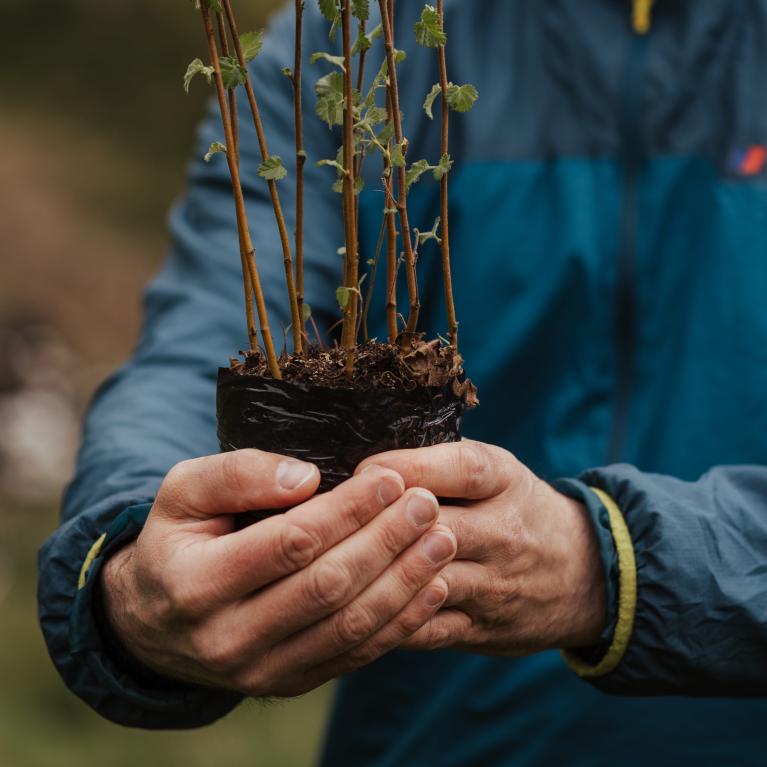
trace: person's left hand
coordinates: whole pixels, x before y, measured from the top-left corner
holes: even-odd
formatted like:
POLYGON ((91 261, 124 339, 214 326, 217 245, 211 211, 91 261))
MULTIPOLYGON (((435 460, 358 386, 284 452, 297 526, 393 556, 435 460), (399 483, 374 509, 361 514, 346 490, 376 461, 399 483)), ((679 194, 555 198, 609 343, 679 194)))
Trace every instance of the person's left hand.
POLYGON ((407 485, 427 488, 442 500, 439 521, 452 529, 458 541, 457 557, 441 571, 450 593, 443 608, 401 646, 405 649, 453 648, 489 655, 522 655, 552 648, 577 648, 596 644, 606 622, 606 591, 596 535, 584 505, 555 491, 504 449, 465 439, 459 443, 379 454, 361 463, 358 472, 373 464, 397 471, 407 485))

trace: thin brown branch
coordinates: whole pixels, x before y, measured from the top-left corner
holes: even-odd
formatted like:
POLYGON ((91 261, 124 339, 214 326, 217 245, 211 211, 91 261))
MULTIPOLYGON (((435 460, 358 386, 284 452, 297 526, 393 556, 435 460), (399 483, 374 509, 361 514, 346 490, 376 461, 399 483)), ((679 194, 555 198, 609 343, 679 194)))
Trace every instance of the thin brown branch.
MULTIPOLYGON (((303 340, 293 268, 289 237, 279 197, 276 180, 268 180, 268 185, 283 251, 283 261, 290 308, 294 350, 299 355, 303 349, 303 340)), ((239 64, 245 71, 245 88, 258 139, 262 160, 266 160, 269 155, 262 121, 247 65, 244 57, 237 25, 230 0, 222 0, 239 64)))
POLYGON ((294 100, 295 141, 296 151, 296 213, 294 239, 295 246, 296 294, 300 323, 301 335, 305 343, 307 338, 304 311, 305 292, 304 279, 304 181, 306 157, 303 134, 302 87, 302 70, 303 58, 302 47, 304 0, 295 0, 295 56, 292 77, 294 100))
MULTIPOLYGON (((233 133, 235 150, 239 159, 239 125, 236 90, 230 89, 228 93, 229 112, 233 133)), ((223 56, 230 57, 230 51, 226 25, 223 13, 216 12, 216 18, 219 40, 223 56)))
POLYGON ((342 347, 347 350, 346 375, 351 376, 353 372, 354 358, 354 349, 356 342, 358 295, 358 273, 354 163, 354 119, 351 29, 352 25, 351 0, 344 0, 342 8, 342 23, 344 70, 344 93, 345 99, 343 119, 343 164, 345 171, 343 182, 343 193, 345 236, 345 287, 350 288, 344 314, 342 338, 342 347))
POLYGON ((200 6, 211 62, 214 68, 216 91, 224 130, 227 149, 226 156, 231 177, 238 231, 241 245, 241 257, 246 285, 249 278, 253 292, 267 361, 272 376, 276 379, 280 379, 281 375, 269 325, 268 317, 248 225, 246 209, 235 149, 234 133, 228 111, 226 91, 223 81, 218 51, 213 27, 207 5, 203 2, 200 6))
MULTIPOLYGON (((441 227, 441 251, 445 301, 448 321, 448 340, 457 352, 458 345, 458 328, 452 284, 449 232, 449 174, 445 173, 442 177, 440 183, 441 227)), ((449 116, 450 110, 447 98, 448 81, 445 44, 439 47, 439 60, 441 93, 441 117, 442 121, 441 140, 441 156, 449 155, 449 116)), ((444 0, 438 0, 437 7, 440 31, 444 32, 444 0)))
MULTIPOLYGON (((406 169, 403 165, 396 168, 398 185, 397 204, 401 227, 401 233, 404 246, 406 277, 409 299, 409 312, 406 325, 405 342, 411 341, 417 329, 420 310, 415 259, 411 238, 411 231, 408 218, 407 201, 406 169)), ((386 0, 378 0, 381 11, 382 25, 391 97, 391 107, 396 143, 402 146, 404 154, 405 147, 400 106, 393 33, 393 15, 389 11, 393 9, 386 0)))
POLYGON ((362 313, 361 322, 364 342, 369 340, 368 323, 368 317, 374 293, 378 265, 384 241, 386 223, 385 218, 381 224, 374 256, 369 273, 369 277, 367 293, 362 313))

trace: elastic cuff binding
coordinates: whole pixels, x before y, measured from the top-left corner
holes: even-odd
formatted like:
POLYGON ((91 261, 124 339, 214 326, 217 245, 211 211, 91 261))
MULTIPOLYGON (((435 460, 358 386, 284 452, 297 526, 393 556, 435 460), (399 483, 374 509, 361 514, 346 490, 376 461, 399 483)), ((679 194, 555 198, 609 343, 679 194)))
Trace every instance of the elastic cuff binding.
POLYGON ((608 512, 619 565, 619 595, 618 618, 612 644, 600 662, 595 665, 589 665, 573 654, 566 651, 561 653, 571 669, 581 677, 588 678, 603 676, 615 669, 625 655, 633 630, 637 600, 637 578, 635 554, 629 531, 620 509, 612 498, 600 488, 591 488, 604 505, 608 512))

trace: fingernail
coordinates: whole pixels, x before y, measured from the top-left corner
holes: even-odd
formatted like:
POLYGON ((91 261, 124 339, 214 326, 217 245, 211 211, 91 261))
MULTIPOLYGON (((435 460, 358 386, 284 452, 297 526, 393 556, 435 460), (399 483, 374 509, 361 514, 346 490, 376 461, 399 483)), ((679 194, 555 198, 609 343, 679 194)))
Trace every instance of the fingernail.
POLYGON ((422 527, 434 521, 438 514, 439 508, 437 500, 432 494, 425 491, 418 491, 411 496, 407 503, 405 512, 408 519, 415 527, 422 527))
POLYGON ((446 533, 435 532, 427 535, 423 541, 423 548, 424 554, 429 562, 435 565, 443 561, 452 555, 455 549, 455 544, 453 538, 446 533))
POLYGON ((425 605, 430 608, 435 608, 442 604, 446 598, 446 594, 444 590, 436 587, 427 588, 423 598, 425 605))
POLYGON ((315 476, 316 468, 314 465, 295 460, 285 460, 280 463, 276 472, 276 480, 281 487, 286 490, 295 490, 299 488, 315 476))
POLYGON ((380 483, 378 487, 377 493, 379 500, 384 507, 387 507, 396 501, 403 493, 403 489, 399 483, 392 478, 384 478, 380 483))

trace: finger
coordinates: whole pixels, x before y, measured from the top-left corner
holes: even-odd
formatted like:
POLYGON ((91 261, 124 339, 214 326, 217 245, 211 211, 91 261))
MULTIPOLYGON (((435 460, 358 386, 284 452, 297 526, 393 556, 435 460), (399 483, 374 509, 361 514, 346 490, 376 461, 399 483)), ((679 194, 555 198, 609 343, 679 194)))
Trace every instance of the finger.
POLYGON ((472 561, 454 559, 440 573, 448 587, 448 594, 444 607, 453 607, 475 604, 487 593, 490 583, 490 578, 487 567, 472 561))
POLYGON ((360 464, 357 471, 362 471, 371 463, 394 470, 402 476, 408 487, 414 486, 425 487, 441 498, 483 499, 499 494, 515 479, 518 464, 511 454, 500 448, 469 440, 410 450, 393 451, 374 456, 360 464))
POLYGON ((153 514, 158 517, 177 519, 205 519, 252 510, 291 507, 309 498, 316 492, 320 479, 319 469, 312 464, 257 450, 245 449, 181 462, 172 468, 163 482, 153 508, 153 514))
POLYGON ((494 553, 491 544, 498 537, 498 532, 487 519, 488 515, 470 505, 465 507, 458 507, 443 504, 440 508, 439 521, 451 529, 455 535, 458 542, 458 550, 455 559, 481 561, 494 553))
POLYGON ((260 635, 264 641, 272 644, 342 609, 383 573, 399 555, 415 541, 423 536, 422 551, 424 556, 430 556, 434 550, 445 560, 455 552, 455 538, 446 528, 423 535, 435 522, 438 511, 436 499, 426 491, 413 488, 363 528, 337 545, 310 566, 268 587, 243 604, 240 610, 240 625, 251 626, 251 631, 260 635), (264 625, 263 615, 281 616, 272 626, 264 625), (444 544, 440 555, 439 546, 444 544))
POLYGON ((413 544, 396 559, 387 570, 355 599, 342 609, 315 625, 286 640, 275 654, 275 658, 288 667, 300 668, 310 658, 312 665, 334 658, 367 641, 395 618, 440 571, 455 553, 455 541, 446 528, 435 526, 426 536, 413 544))
POLYGON ((245 597, 268 584, 306 567, 334 546, 365 525, 384 509, 399 499, 404 491, 404 483, 397 473, 379 468, 348 480, 331 491, 316 497, 282 515, 269 518, 242 530, 206 541, 201 553, 195 552, 200 558, 198 571, 205 580, 212 579, 204 588, 213 602, 225 602, 245 597))
POLYGON ((367 640, 339 656, 308 670, 305 674, 305 678, 312 688, 325 682, 356 670, 374 661, 398 647, 436 615, 447 594, 446 585, 442 579, 437 577, 417 594, 404 609, 382 628, 367 640))
POLYGON ((409 650, 431 650, 442 649, 471 643, 472 620, 469 615, 457 609, 442 609, 435 616, 402 642, 401 648, 409 650))

